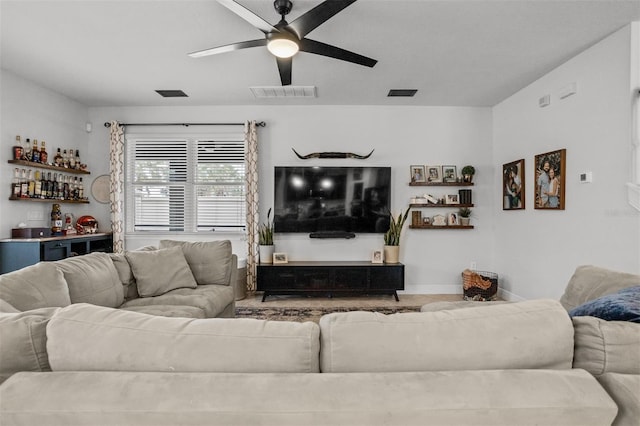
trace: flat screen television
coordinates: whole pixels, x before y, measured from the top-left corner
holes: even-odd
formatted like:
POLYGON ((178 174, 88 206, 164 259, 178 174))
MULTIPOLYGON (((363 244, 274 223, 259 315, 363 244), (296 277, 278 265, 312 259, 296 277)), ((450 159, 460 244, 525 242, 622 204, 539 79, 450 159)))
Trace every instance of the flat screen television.
POLYGON ((358 233, 385 233, 389 228, 389 218, 391 183, 391 167, 275 167, 274 191, 274 232, 279 233, 309 233, 311 237, 351 237, 358 233))

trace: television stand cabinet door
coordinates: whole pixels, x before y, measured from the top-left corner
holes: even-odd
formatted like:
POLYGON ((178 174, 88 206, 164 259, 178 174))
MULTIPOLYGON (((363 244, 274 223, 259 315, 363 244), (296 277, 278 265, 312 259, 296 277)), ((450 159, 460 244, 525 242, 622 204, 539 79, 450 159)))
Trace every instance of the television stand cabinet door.
POLYGON ((257 269, 257 291, 264 291, 262 299, 263 303, 268 295, 299 295, 331 297, 335 295, 370 294, 392 294, 398 302, 397 290, 404 290, 404 265, 400 263, 396 264, 375 264, 365 261, 345 261, 341 262, 323 261, 293 261, 288 263, 276 264, 258 264, 257 269))

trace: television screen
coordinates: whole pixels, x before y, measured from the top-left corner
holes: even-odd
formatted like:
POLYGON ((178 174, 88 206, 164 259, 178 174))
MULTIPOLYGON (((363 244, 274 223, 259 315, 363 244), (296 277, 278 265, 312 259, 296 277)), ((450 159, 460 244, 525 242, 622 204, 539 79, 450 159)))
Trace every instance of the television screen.
POLYGON ((385 233, 389 227, 389 218, 391 179, 391 167, 275 167, 274 192, 274 231, 280 233, 328 233, 335 232, 358 233, 385 233))

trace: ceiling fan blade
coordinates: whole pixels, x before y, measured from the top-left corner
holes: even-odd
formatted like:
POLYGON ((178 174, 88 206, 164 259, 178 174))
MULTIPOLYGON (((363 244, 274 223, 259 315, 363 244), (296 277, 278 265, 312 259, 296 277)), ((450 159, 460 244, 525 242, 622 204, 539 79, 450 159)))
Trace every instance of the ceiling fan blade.
POLYGON ((233 0, 218 0, 219 3, 232 11, 255 27, 261 31, 266 34, 272 32, 279 32, 279 30, 251 11, 240 4, 233 0))
POLYGON ((260 39, 256 40, 253 40, 235 43, 194 52, 187 54, 193 58, 197 58, 217 54, 224 53, 247 48, 256 47, 266 46, 268 40, 264 39, 260 39))
POLYGON ((307 12, 296 19, 286 27, 291 30, 301 39, 313 30, 356 1, 357 0, 327 0, 307 12))
POLYGON ((347 50, 323 43, 305 38, 299 41, 300 51, 321 55, 361 65, 369 67, 373 67, 378 61, 347 50))
POLYGON ((292 58, 290 57, 288 58, 276 58, 281 80, 282 86, 291 85, 292 65, 292 58))

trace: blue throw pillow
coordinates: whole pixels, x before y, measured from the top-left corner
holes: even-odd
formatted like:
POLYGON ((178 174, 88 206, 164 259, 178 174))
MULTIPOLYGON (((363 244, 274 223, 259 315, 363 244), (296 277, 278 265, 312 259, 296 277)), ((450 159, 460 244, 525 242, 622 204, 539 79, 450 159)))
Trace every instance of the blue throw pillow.
POLYGON ((611 321, 627 321, 640 323, 640 286, 635 286, 621 290, 617 293, 609 294, 585 303, 575 308, 569 312, 569 316, 592 316, 611 321))

